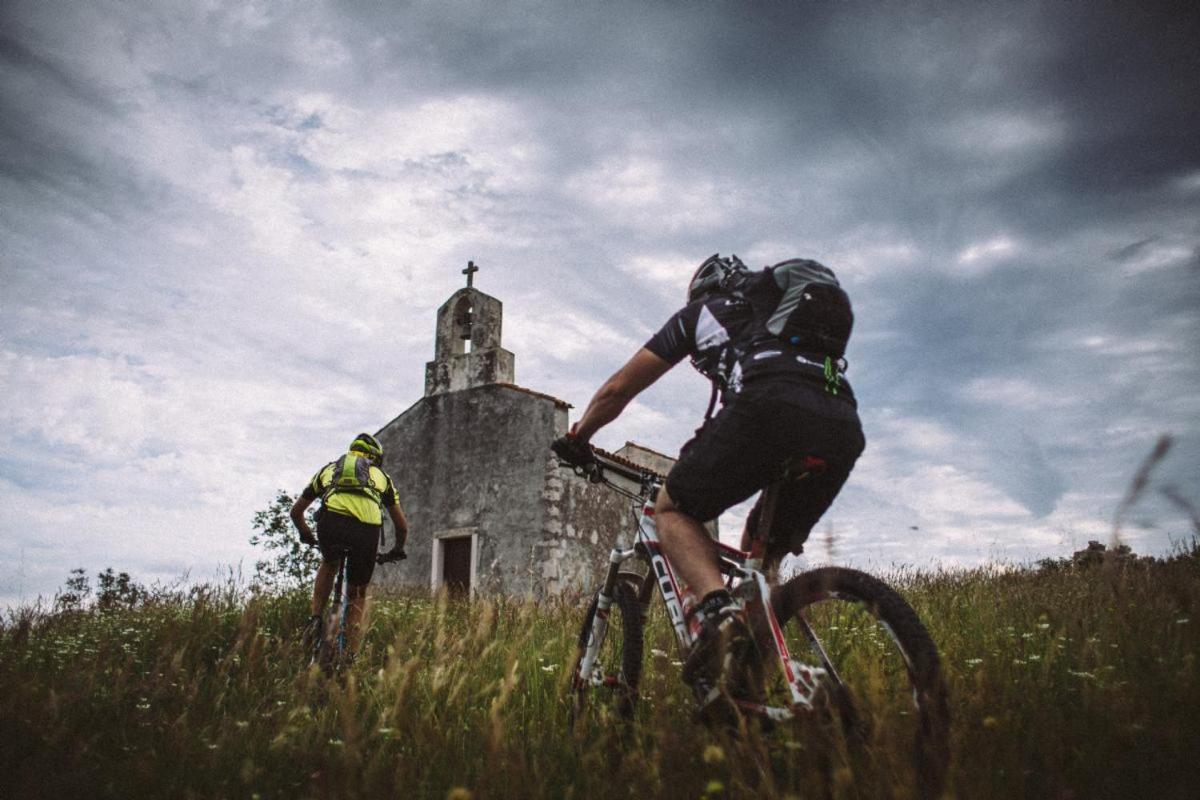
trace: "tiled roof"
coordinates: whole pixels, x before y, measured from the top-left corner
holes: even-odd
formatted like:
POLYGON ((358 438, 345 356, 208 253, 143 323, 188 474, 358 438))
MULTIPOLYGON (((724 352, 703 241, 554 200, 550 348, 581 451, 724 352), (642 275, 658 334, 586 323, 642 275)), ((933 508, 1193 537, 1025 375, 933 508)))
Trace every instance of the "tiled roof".
POLYGON ((665 475, 657 471, 610 452, 597 447, 593 446, 593 450, 604 457, 630 469, 646 472, 665 479, 665 475))
POLYGON ((513 384, 509 383, 497 383, 484 385, 495 385, 518 391, 532 396, 553 401, 558 407, 569 409, 574 407, 565 401, 556 397, 513 384))
POLYGON ((627 440, 622 449, 625 447, 632 447, 663 458, 673 462, 677 461, 678 459, 635 442, 627 440))

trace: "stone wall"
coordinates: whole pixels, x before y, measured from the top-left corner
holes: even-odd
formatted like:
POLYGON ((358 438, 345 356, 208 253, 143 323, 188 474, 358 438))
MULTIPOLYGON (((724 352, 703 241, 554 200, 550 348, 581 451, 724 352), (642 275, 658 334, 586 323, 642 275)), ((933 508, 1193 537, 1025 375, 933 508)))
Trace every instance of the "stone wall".
MULTIPOLYGON (((434 538, 440 535, 475 535, 477 552, 474 592, 539 596, 589 588, 598 580, 619 526, 630 527, 629 501, 599 485, 593 485, 558 466, 548 444, 567 430, 567 405, 558 400, 509 385, 494 384, 424 397, 376 434, 385 448, 384 468, 393 478, 410 523, 408 560, 377 569, 379 585, 430 588, 433 569, 434 538)), ((388 524, 388 545, 394 540, 388 524)))
POLYGON ((435 359, 426 364, 425 396, 461 390, 494 383, 512 384, 515 379, 515 355, 501 347, 503 308, 500 301, 473 288, 464 288, 456 292, 439 308, 435 332, 435 359))

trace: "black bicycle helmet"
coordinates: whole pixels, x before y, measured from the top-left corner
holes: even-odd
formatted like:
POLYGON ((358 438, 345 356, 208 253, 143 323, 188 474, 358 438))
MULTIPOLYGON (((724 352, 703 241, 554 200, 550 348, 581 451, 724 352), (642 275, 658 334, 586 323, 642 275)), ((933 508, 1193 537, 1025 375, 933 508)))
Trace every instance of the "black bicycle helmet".
POLYGON ((740 259, 735 255, 725 258, 720 257, 718 253, 714 253, 699 266, 689 282, 687 300, 689 304, 705 297, 713 292, 728 288, 731 281, 734 277, 745 274, 748 270, 740 259))

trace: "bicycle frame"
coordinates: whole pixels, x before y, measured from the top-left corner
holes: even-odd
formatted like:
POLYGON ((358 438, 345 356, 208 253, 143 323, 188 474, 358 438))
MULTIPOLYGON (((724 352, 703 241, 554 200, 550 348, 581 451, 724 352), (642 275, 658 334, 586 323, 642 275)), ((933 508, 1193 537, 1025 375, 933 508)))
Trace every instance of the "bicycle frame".
POLYGON ((337 633, 335 638, 336 650, 339 656, 345 653, 347 646, 347 637, 346 628, 349 606, 349 593, 345 583, 348 570, 348 554, 343 554, 341 558, 334 588, 332 606, 340 606, 340 614, 336 617, 337 623, 337 633))
POLYGON ((342 656, 347 648, 346 622, 349 608, 349 593, 346 589, 346 581, 348 552, 342 552, 338 561, 338 566, 331 598, 326 610, 322 613, 319 634, 313 645, 312 658, 314 662, 319 661, 322 648, 326 646, 332 647, 334 659, 342 656))
MULTIPOLYGON (((650 568, 637 594, 646 612, 650 596, 649 584, 656 586, 664 602, 681 654, 687 654, 695 641, 695 634, 689 627, 684 608, 684 597, 686 593, 662 547, 657 531, 654 506, 661 481, 649 473, 632 470, 597 455, 602 468, 641 483, 641 509, 636 528, 636 541, 630 545, 624 532, 619 533, 609 556, 609 566, 597 600, 597 608, 589 639, 579 665, 579 679, 593 686, 611 685, 615 679, 596 673, 597 658, 608 631, 608 618, 623 565, 635 557, 648 561, 650 568)), ((813 709, 822 681, 827 677, 838 679, 815 634, 801 615, 801 626, 813 649, 820 657, 823 667, 806 665, 792 657, 770 603, 771 586, 761 568, 761 547, 755 546, 749 553, 717 542, 721 570, 732 593, 744 602, 747 616, 762 655, 767 661, 773 652, 789 691, 791 702, 789 706, 769 706, 737 698, 733 699, 743 711, 781 722, 813 709)), ((630 496, 635 496, 615 486, 599 471, 597 479, 630 496)))

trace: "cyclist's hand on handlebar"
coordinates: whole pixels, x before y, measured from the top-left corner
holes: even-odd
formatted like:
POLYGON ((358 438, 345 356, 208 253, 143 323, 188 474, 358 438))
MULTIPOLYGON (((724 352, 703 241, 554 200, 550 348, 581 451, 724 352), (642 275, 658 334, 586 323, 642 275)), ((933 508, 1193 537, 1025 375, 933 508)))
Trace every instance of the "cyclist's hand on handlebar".
POLYGON ((562 462, 581 470, 593 480, 599 480, 599 471, 594 452, 589 444, 572 435, 568 434, 552 442, 551 448, 562 462))
POLYGON ((405 560, 407 556, 406 552, 402 549, 393 549, 385 553, 378 554, 376 558, 377 564, 383 564, 399 560, 405 560))

